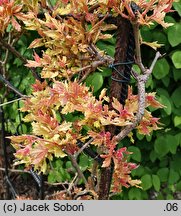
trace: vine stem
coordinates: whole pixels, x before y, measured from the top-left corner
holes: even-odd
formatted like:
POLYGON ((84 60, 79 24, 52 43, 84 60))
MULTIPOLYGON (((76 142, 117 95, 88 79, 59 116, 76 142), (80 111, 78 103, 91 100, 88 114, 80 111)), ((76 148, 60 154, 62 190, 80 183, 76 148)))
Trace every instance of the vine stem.
POLYGON ((17 89, 7 80, 0 74, 0 80, 2 80, 2 81, 5 85, 6 86, 13 91, 18 95, 23 98, 28 97, 24 95, 17 89))
MULTIPOLYGON (((22 64, 26 64, 27 63, 27 59, 18 52, 15 48, 0 37, 0 45, 11 52, 12 53, 17 57, 24 63, 22 64)), ((35 78, 36 79, 40 81, 41 81, 41 78, 36 74, 38 73, 36 73, 34 68, 30 68, 30 69, 32 73, 35 78)))
POLYGON ((135 24, 133 24, 133 28, 135 41, 135 46, 136 62, 137 64, 140 68, 143 73, 145 72, 145 68, 142 62, 141 52, 140 43, 140 39, 139 24, 137 23, 135 24))
POLYGON ((91 141, 92 143, 94 139, 92 137, 88 142, 83 145, 75 154, 74 157, 77 158, 80 153, 90 144, 91 144, 91 141))
POLYGON ((67 152, 66 153, 69 157, 73 166, 76 170, 80 179, 84 179, 83 180, 85 183, 87 189, 89 189, 89 185, 85 177, 78 164, 75 157, 71 154, 67 152))

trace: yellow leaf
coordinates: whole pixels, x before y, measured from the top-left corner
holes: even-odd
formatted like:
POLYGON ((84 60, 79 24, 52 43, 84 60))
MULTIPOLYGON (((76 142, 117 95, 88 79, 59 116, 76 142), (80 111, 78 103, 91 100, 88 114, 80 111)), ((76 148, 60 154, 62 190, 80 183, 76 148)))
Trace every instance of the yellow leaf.
POLYGON ((45 174, 47 169, 47 164, 46 159, 44 160, 43 161, 40 167, 41 170, 40 171, 45 174))
POLYGON ((65 121, 60 125, 58 130, 65 133, 72 127, 72 122, 67 122, 65 121))
POLYGON ((152 42, 148 42, 142 41, 142 44, 144 44, 148 46, 149 46, 155 50, 157 50, 157 48, 159 48, 165 44, 160 44, 156 43, 159 41, 152 42))
POLYGON ((48 137, 46 136, 51 132, 49 128, 42 124, 38 122, 32 122, 32 126, 33 134, 40 136, 48 137))
POLYGON ((65 7, 62 7, 57 9, 56 12, 58 14, 63 15, 70 14, 72 9, 71 6, 71 4, 69 4, 65 7))
POLYGON ((99 96, 99 100, 101 100, 105 97, 106 93, 106 90, 108 89, 104 88, 101 92, 99 96))
POLYGON ((131 132, 128 134, 128 138, 129 137, 131 142, 134 143, 135 142, 133 136, 133 132, 131 132))
MULTIPOLYGON (((59 157, 63 158, 63 157, 67 156, 62 150, 60 147, 55 147, 53 150, 55 157, 59 157)), ((52 148, 51 151, 52 153, 52 148)))
POLYGON ((95 121, 94 123, 94 127, 99 128, 101 127, 99 126, 101 126, 99 121, 95 121))

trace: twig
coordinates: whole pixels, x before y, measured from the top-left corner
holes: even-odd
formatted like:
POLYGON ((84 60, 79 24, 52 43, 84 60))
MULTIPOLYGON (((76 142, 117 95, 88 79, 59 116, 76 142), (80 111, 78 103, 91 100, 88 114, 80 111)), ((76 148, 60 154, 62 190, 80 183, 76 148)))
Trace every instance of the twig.
MULTIPOLYGON (((20 59, 23 63, 24 64, 28 63, 27 62, 27 59, 18 52, 15 48, 5 41, 0 37, 0 45, 1 45, 5 48, 7 49, 20 59)), ((36 74, 38 73, 36 73, 34 68, 30 68, 30 69, 32 72, 33 76, 37 79, 41 81, 41 78, 36 74)))
POLYGON ((135 47, 136 55, 136 62, 140 68, 143 73, 145 70, 145 68, 143 64, 142 63, 141 51, 140 46, 140 39, 139 24, 137 23, 135 24, 133 24, 133 28, 135 40, 135 45, 136 49, 135 47))
POLYGON ((69 185, 71 183, 65 182, 61 182, 55 183, 51 183, 47 181, 44 181, 44 183, 48 185, 55 186, 65 185, 69 185))
POLYGON ((18 98, 4 103, 0 104, 0 107, 13 103, 17 101, 23 100, 25 97, 21 97, 23 98, 18 98))
POLYGON ((18 91, 20 90, 18 90, 7 80, 0 74, 0 80, 1 80, 5 83, 5 87, 6 86, 12 90, 18 95, 21 97, 26 97, 28 96, 24 95, 20 92, 18 91))
POLYGON ((126 126, 119 134, 115 136, 115 139, 118 141, 120 141, 126 137, 138 124, 141 120, 144 114, 145 106, 145 85, 149 77, 152 72, 155 65, 159 57, 160 59, 161 55, 159 52, 157 52, 153 61, 149 69, 142 71, 143 74, 139 75, 135 72, 134 73, 135 78, 137 79, 138 87, 138 110, 136 115, 135 120, 132 124, 133 125, 126 126))
POLYGON ((75 200, 79 197, 87 194, 92 194, 95 199, 96 199, 97 201, 98 197, 97 193, 93 190, 83 190, 85 191, 81 191, 77 193, 74 197, 74 201, 75 200))
POLYGON ((156 63, 158 59, 162 57, 162 56, 158 51, 155 56, 154 60, 153 60, 148 72, 147 73, 151 74, 156 63))
POLYGON ((26 58, 25 58, 13 47, 8 43, 5 41, 0 37, 0 43, 3 47, 7 49, 20 59, 25 65, 27 62, 26 58))
MULTIPOLYGON (((8 169, 9 172, 20 173, 29 173, 30 175, 30 172, 25 170, 13 169, 8 169)), ((5 172, 5 168, 0 167, 0 170, 5 172)))
POLYGON ((83 145, 76 153, 75 155, 74 153, 74 157, 77 158, 80 153, 94 140, 92 137, 88 142, 83 145))
POLYGON ((46 195, 45 199, 48 199, 53 198, 59 195, 66 193, 66 190, 60 190, 62 191, 58 192, 48 195, 46 195))
POLYGON ((69 185, 69 186, 67 190, 68 195, 71 196, 71 192, 70 191, 72 190, 73 186, 75 186, 74 182, 75 182, 78 176, 78 174, 76 173, 73 179, 69 185))
POLYGON ((73 166, 76 170, 78 174, 79 178, 83 179, 83 180, 85 183, 86 188, 89 189, 89 185, 86 179, 79 166, 77 162, 75 157, 69 153, 67 151, 66 153, 69 157, 73 166))
POLYGON ((148 4, 147 2, 147 7, 142 14, 143 18, 145 16, 150 9, 150 7, 154 4, 155 0, 151 0, 148 4))
POLYGON ((93 55, 96 60, 91 63, 91 64, 81 68, 82 69, 77 70, 76 73, 83 72, 81 71, 86 71, 86 72, 83 76, 79 81, 79 83, 83 82, 86 78, 91 72, 95 71, 95 69, 101 66, 105 66, 105 67, 112 64, 114 61, 115 60, 111 57, 107 55, 103 56, 101 56, 95 48, 94 46, 90 46, 88 50, 92 55, 93 53, 93 55))
MULTIPOLYGON (((5 56, 3 61, 1 61, 2 69, 2 74, 5 78, 6 76, 6 65, 8 58, 9 54, 9 50, 7 49, 6 48, 5 56)), ((8 43, 12 42, 11 41, 11 31, 8 36, 8 43)))

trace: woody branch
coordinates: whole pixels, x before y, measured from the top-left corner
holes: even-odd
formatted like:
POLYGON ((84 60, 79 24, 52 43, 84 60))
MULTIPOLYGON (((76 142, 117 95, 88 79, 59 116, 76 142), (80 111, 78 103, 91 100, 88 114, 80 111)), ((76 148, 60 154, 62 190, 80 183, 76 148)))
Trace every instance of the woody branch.
POLYGON ((158 52, 156 52, 155 58, 154 58, 150 67, 148 68, 145 67, 142 62, 141 52, 140 45, 139 25, 138 24, 134 24, 136 25, 133 25, 135 39, 136 55, 136 62, 139 67, 141 71, 141 74, 138 74, 136 71, 132 70, 132 73, 134 77, 137 81, 138 95, 138 109, 134 122, 130 125, 125 127, 119 134, 115 136, 115 138, 118 142, 125 138, 134 128, 136 128, 139 123, 142 119, 144 115, 145 107, 145 86, 148 79, 152 72, 155 65, 157 61, 161 56, 162 55, 158 52))

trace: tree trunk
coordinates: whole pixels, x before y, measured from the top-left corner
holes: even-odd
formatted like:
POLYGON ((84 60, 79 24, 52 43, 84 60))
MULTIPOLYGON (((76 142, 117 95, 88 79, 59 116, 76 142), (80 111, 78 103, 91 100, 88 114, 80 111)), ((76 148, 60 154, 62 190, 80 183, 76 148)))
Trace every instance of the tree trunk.
MULTIPOLYGON (((134 39, 132 27, 131 23, 127 20, 123 18, 119 15, 116 20, 117 30, 116 41, 115 54, 114 59, 115 57, 114 64, 115 64, 127 62, 132 62, 134 57, 134 39)), ((113 64, 112 77, 112 81, 110 89, 110 99, 109 108, 113 110, 112 104, 113 98, 117 98, 117 100, 121 102, 124 105, 127 94, 128 84, 127 82, 121 82, 117 81, 120 80, 125 81, 125 77, 128 82, 129 82, 130 78, 130 73, 132 65, 130 64, 122 64, 115 66, 113 64), (119 74, 120 73, 124 75, 124 77, 119 74)), ((110 166, 106 168, 102 168, 101 170, 98 197, 99 195, 99 200, 105 200, 109 199, 109 194, 111 185, 112 177, 114 166, 113 161, 110 166)), ((112 137, 116 134, 117 128, 116 126, 112 125, 111 125, 106 128, 106 131, 108 131, 111 133, 112 137)))

